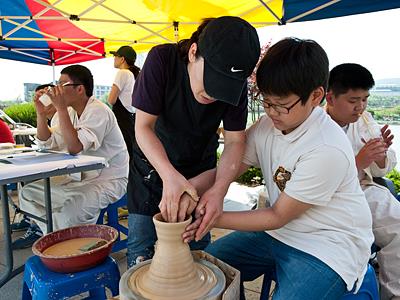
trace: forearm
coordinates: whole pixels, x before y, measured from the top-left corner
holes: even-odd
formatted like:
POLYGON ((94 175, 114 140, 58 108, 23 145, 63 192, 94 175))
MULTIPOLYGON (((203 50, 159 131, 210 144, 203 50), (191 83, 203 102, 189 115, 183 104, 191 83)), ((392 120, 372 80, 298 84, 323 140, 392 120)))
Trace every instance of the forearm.
POLYGON ((114 83, 109 94, 107 100, 109 104, 113 105, 115 104, 118 97, 120 93, 120 91, 119 89, 114 83))
POLYGON ((298 218, 308 210, 314 206, 312 205, 295 199, 282 192, 272 207, 250 211, 238 212, 227 212, 217 219, 215 227, 245 231, 255 231, 272 230, 280 228, 295 219, 298 218))
POLYGON ((245 231, 261 231, 278 229, 284 225, 282 221, 272 208, 266 208, 262 209, 254 210, 250 211, 230 212, 224 212, 217 220, 214 227, 234 230, 245 231))
POLYGON ((65 144, 67 145, 68 151, 71 154, 76 154, 82 151, 83 150, 83 146, 78 137, 78 134, 71 121, 67 109, 61 109, 63 110, 58 110, 59 122, 61 133, 63 137, 65 144))
POLYGON ((209 189, 215 182, 216 170, 216 168, 205 171, 197 176, 190 179, 189 181, 196 189, 199 196, 203 195, 205 191, 209 189))
POLYGON ((45 141, 49 139, 51 135, 51 132, 47 124, 47 119, 45 115, 39 115, 38 113, 37 118, 37 138, 41 141, 45 141))
POLYGON ((189 180, 193 186, 195 186, 200 196, 207 190, 216 184, 217 169, 220 175, 219 178, 219 182, 217 185, 225 186, 229 187, 230 183, 235 179, 243 172, 248 169, 249 166, 243 164, 241 161, 243 154, 242 147, 244 150, 244 145, 240 145, 239 143, 235 145, 228 145, 225 147, 218 166, 218 169, 216 168, 208 170, 189 180), (235 167, 230 168, 231 174, 227 170, 225 174, 222 170, 224 169, 231 164, 235 167), (232 155, 234 162, 229 162, 231 154, 232 155), (242 155, 239 154, 242 150, 242 155))
POLYGON ((168 178, 177 172, 170 162, 167 155, 164 147, 159 139, 154 132, 153 128, 145 126, 135 128, 137 142, 140 148, 153 167, 155 168, 162 179, 168 178))
POLYGON ((243 138, 243 141, 238 141, 230 143, 224 146, 224 150, 222 154, 216 171, 214 187, 220 190, 225 195, 228 189, 230 184, 238 177, 241 164, 245 148, 245 142, 243 138))
POLYGON ((394 169, 397 163, 397 160, 395 152, 390 147, 387 151, 385 159, 384 159, 380 162, 375 162, 375 164, 372 164, 370 170, 371 168, 371 174, 375 177, 380 177, 384 176, 388 173, 393 169, 394 169))

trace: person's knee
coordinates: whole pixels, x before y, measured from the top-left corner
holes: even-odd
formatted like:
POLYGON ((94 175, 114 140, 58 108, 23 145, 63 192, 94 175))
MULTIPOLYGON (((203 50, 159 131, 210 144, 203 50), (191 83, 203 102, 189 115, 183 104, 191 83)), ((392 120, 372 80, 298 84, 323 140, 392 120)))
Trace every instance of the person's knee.
POLYGON ((133 250, 128 248, 127 255, 127 264, 128 268, 130 268, 140 263, 148 260, 153 258, 154 254, 154 247, 147 247, 149 248, 145 248, 140 251, 131 251, 133 250))
POLYGON ((224 253, 226 248, 223 244, 218 242, 218 240, 209 244, 209 245, 203 250, 216 258, 221 259, 219 260, 224 260, 224 253))
POLYGON ((203 250, 210 244, 211 240, 211 234, 209 233, 207 233, 202 239, 196 242, 197 241, 191 241, 189 244, 190 249, 193 250, 203 250))
POLYGON ((80 205, 74 204, 76 205, 67 205, 59 212, 64 215, 64 222, 69 226, 67 227, 83 224, 96 224, 100 211, 98 207, 80 205))
POLYGON ((152 258, 154 254, 154 245, 157 238, 151 216, 148 216, 136 214, 129 214, 128 219, 129 233, 128 231, 127 254, 127 259, 128 267, 131 267, 141 262, 152 258))

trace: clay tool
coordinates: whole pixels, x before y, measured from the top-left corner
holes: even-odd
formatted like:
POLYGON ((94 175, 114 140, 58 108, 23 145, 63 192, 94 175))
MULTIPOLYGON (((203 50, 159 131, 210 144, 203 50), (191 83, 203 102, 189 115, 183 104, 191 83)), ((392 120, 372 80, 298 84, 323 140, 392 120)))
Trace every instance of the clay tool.
POLYGON ((368 131, 371 137, 374 137, 374 132, 373 134, 372 130, 370 126, 370 123, 365 115, 362 112, 361 116, 363 120, 367 126, 368 131))
POLYGON ((98 248, 106 244, 107 244, 107 242, 103 240, 98 241, 92 242, 91 242, 85 245, 78 249, 81 250, 79 251, 85 252, 98 248))

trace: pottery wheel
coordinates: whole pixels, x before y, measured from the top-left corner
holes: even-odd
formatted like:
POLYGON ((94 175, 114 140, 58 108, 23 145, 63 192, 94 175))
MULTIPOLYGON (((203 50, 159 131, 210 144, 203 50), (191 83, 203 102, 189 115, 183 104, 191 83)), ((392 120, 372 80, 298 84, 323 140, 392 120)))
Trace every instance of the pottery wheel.
POLYGON ((120 285, 121 299, 134 299, 142 300, 146 299, 169 300, 207 299, 217 299, 217 296, 220 296, 225 287, 225 276, 221 270, 213 264, 205 260, 195 260, 193 267, 187 272, 186 276, 170 279, 153 277, 149 270, 151 261, 146 261, 137 265, 126 272, 121 278, 120 285))

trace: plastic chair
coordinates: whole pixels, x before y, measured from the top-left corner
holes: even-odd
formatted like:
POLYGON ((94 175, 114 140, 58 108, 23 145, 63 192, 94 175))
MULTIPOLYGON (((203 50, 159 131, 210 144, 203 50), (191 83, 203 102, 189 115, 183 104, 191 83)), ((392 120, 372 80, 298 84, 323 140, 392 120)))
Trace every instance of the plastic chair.
POLYGON ((397 198, 397 193, 396 193, 394 184, 392 180, 384 177, 374 177, 373 180, 376 183, 389 189, 393 196, 397 198))
POLYGON ((10 183, 12 184, 7 184, 7 190, 16 191, 17 189, 17 184, 15 183, 10 183))
POLYGON ((342 300, 378 300, 380 299, 379 295, 378 284, 375 273, 374 268, 369 264, 368 263, 368 268, 366 274, 365 274, 363 282, 358 292, 354 295, 352 291, 346 293, 342 298, 342 300))
POLYGON ((122 207, 127 205, 127 198, 126 193, 122 198, 115 202, 110 204, 105 208, 101 210, 97 223, 98 224, 102 224, 110 226, 114 228, 118 231, 118 237, 112 248, 112 253, 117 252, 123 249, 127 248, 127 238, 121 240, 121 232, 128 237, 128 228, 124 226, 119 223, 118 212, 118 207, 122 207), (104 216, 107 212, 108 221, 104 224, 104 216))
MULTIPOLYGON (((376 277, 375 272, 372 266, 368 263, 368 268, 366 273, 362 284, 359 290, 356 294, 353 294, 353 291, 347 292, 340 300, 380 300, 378 288, 378 283, 376 277)), ((275 279, 275 275, 268 276, 264 275, 261 293, 260 300, 269 300, 269 293, 271 285, 271 281, 275 279)))
POLYGON ((38 256, 31 256, 25 264, 24 279, 22 294, 22 300, 26 300, 31 299, 35 300, 50 299, 65 299, 88 291, 91 299, 95 299, 102 300, 107 299, 105 291, 105 287, 109 288, 113 296, 119 295, 119 285, 120 275, 118 266, 114 259, 108 256, 102 264, 95 267, 80 272, 64 274, 50 271, 41 261, 38 256))

